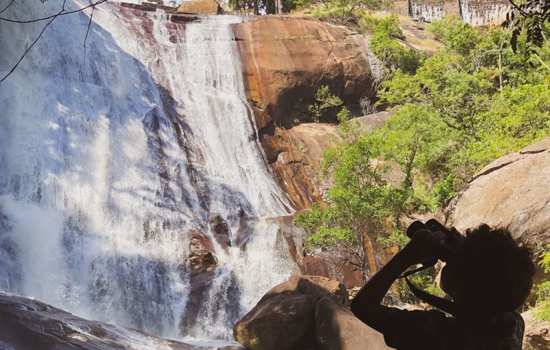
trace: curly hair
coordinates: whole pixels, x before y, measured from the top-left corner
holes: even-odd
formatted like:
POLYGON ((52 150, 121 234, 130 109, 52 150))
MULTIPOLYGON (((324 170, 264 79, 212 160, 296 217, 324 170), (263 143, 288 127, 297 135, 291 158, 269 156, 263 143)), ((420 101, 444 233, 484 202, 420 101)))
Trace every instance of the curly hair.
POLYGON ((475 229, 466 232, 462 254, 462 274, 463 282, 466 287, 465 299, 470 305, 491 312, 513 311, 521 306, 528 297, 532 287, 535 270, 531 252, 527 247, 521 246, 513 239, 509 231, 502 229, 492 229, 486 225, 482 225, 475 229))

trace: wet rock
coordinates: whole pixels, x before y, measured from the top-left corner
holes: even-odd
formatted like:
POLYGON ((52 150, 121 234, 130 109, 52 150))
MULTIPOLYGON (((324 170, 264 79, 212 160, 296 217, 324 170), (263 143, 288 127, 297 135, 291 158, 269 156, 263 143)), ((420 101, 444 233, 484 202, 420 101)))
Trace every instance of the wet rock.
POLYGON ((325 350, 361 350, 365 349, 374 350, 387 350, 392 349, 385 344, 383 335, 368 326, 355 317, 350 310, 335 302, 329 299, 323 298, 316 304, 315 313, 315 327, 316 341, 320 349, 325 350))
POLYGON ((214 250, 213 244, 209 237, 197 230, 193 230, 189 233, 191 236, 189 247, 189 255, 186 260, 186 267, 182 267, 182 275, 189 273, 190 288, 188 296, 188 301, 185 307, 185 313, 186 317, 181 321, 180 326, 183 329, 187 329, 193 326, 200 311, 200 307, 205 301, 208 296, 208 291, 216 274, 216 269, 218 262, 214 250))
POLYGON ((192 273, 200 273, 213 271, 217 265, 217 259, 214 253, 214 249, 212 243, 209 238, 198 230, 193 230, 191 233, 191 237, 189 245, 189 258, 188 256, 187 261, 192 273))
POLYGON ((147 348, 160 348, 170 350, 205 350, 213 348, 194 346, 179 342, 163 339, 144 333, 119 327, 96 321, 86 320, 36 300, 0 293, 0 348, 12 350, 116 350, 135 350, 147 348))
POLYGON ((477 227, 480 223, 485 223, 493 227, 501 227, 509 229, 514 238, 522 241, 535 249, 536 253, 542 251, 550 241, 550 138, 545 139, 518 152, 507 155, 496 160, 480 171, 447 210, 450 214, 450 223, 461 231, 477 227))
POLYGON ((227 248, 231 245, 230 236, 231 232, 229 226, 225 220, 219 215, 215 215, 210 218, 209 223, 210 228, 212 231, 216 240, 223 248, 227 248))

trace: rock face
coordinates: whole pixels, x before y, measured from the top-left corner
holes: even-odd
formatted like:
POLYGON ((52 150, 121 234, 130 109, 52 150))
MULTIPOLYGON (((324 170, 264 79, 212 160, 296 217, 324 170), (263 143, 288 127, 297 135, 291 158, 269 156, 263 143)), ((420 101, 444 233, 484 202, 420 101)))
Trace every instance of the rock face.
MULTIPOLYGON (((326 177, 321 175, 321 164, 325 150, 344 141, 336 125, 325 123, 304 123, 288 129, 277 127, 272 134, 264 134, 263 139, 263 144, 267 159, 273 170, 281 187, 285 190, 296 209, 307 209, 311 204, 320 200, 324 192, 330 184, 326 177)), ((392 112, 379 112, 356 118, 359 127, 364 131, 371 131, 384 125, 385 121, 391 116, 392 112)))
POLYGON ((268 161, 276 176, 279 183, 288 195, 296 209, 308 208, 313 202, 320 200, 323 188, 327 186, 320 175, 320 166, 324 151, 330 147, 342 142, 342 138, 338 133, 335 124, 305 123, 294 127, 290 129, 276 128, 273 135, 265 135, 263 141, 264 148, 268 161))
POLYGON ((211 348, 194 346, 187 344, 158 338, 134 330, 130 330, 95 321, 86 320, 38 301, 31 299, 0 293, 0 349, 13 350, 117 350, 157 349, 176 350, 206 350, 211 348))
POLYGON ((215 257, 214 250, 212 243, 208 237, 202 233, 196 230, 190 232, 191 239, 189 245, 189 255, 187 259, 187 262, 190 268, 193 273, 199 273, 210 272, 214 270, 217 264, 217 258, 215 257))
POLYGON ((534 310, 530 310, 530 311, 523 313, 522 316, 525 322, 525 328, 523 350, 545 350, 550 349, 550 323, 545 321, 540 320, 535 317, 534 310))
POLYGON ((317 349, 330 350, 389 349, 385 344, 381 334, 373 330, 354 317, 346 307, 347 301, 347 292, 343 285, 330 279, 316 276, 294 276, 287 281, 275 287, 264 296, 253 309, 234 326, 234 335, 236 340, 247 348, 253 350, 288 350, 317 349))
POLYGON ((333 93, 341 97, 347 105, 357 106, 362 98, 371 99, 375 96, 375 81, 369 63, 372 63, 364 37, 345 28, 314 20, 291 17, 269 16, 234 25, 234 33, 239 44, 247 95, 253 107, 257 126, 261 135, 268 133, 273 134, 275 125, 288 127, 304 119, 308 106, 312 103, 315 92, 323 84, 328 85, 333 93))
POLYGON ((450 217, 451 224, 461 230, 471 229, 482 223, 495 227, 503 227, 509 229, 515 238, 524 242, 534 248, 536 252, 541 251, 550 240, 550 137, 525 148, 519 152, 510 154, 496 160, 483 169, 477 174, 464 191, 450 207, 451 212, 450 217))

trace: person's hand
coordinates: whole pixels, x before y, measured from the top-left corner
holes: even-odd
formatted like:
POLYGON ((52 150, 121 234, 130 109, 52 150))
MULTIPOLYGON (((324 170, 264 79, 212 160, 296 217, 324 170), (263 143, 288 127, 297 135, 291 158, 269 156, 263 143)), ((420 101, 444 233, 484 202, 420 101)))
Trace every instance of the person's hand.
POLYGON ((408 228, 407 233, 411 240, 404 249, 404 251, 408 259, 411 264, 423 264, 427 266, 435 264, 439 257, 440 248, 443 244, 444 234, 439 227, 432 227, 434 225, 424 224, 419 221, 416 221, 408 228))

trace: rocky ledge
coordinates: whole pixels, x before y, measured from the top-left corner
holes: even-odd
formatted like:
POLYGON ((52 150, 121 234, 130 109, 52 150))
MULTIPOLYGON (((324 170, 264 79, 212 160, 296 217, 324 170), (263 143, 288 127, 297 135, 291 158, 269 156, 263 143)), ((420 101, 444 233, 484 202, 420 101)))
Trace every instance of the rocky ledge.
MULTIPOLYGON (((132 350, 152 349, 173 350, 203 350, 218 349, 195 346, 184 343, 163 339, 134 330, 127 329, 96 321, 86 320, 36 300, 7 294, 0 293, 0 349, 5 350, 132 350)), ((228 347, 224 350, 237 349, 236 347, 228 347)))

